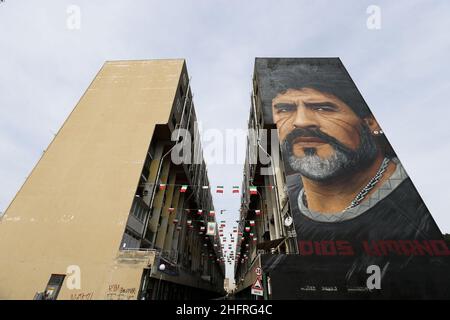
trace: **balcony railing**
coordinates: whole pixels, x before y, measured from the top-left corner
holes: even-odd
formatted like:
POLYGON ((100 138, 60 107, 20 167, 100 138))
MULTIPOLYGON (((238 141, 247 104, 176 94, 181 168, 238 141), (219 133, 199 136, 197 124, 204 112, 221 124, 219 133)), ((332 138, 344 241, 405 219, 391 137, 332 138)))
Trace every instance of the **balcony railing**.
POLYGON ((178 262, 178 251, 176 250, 163 250, 165 251, 161 251, 161 254, 160 252, 161 257, 170 262, 174 264, 177 264, 178 262))

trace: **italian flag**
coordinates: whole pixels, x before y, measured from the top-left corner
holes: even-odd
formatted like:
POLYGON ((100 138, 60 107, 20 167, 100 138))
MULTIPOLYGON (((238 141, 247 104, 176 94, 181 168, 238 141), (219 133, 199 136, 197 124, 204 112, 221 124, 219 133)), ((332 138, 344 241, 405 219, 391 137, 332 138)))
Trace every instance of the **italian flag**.
POLYGON ((204 211, 200 209, 197 211, 198 215, 201 215, 203 212, 204 211))
POLYGON ((224 187, 222 186, 217 186, 216 191, 216 193, 223 193, 224 189, 224 187))
POLYGON ((252 195, 256 195, 257 193, 257 187, 253 186, 250 186, 249 188, 251 196, 252 195))
POLYGON ((216 212, 211 210, 209 213, 210 218, 211 217, 214 217, 215 213, 216 212))
POLYGON ((188 186, 186 185, 182 185, 180 191, 181 193, 185 193, 187 190, 188 186))
POLYGON ((255 226, 255 221, 254 220, 250 220, 250 226, 255 226))
POLYGON ((248 226, 246 228, 245 226, 245 231, 248 232, 249 232, 251 228, 248 226))
POLYGON ((255 210, 255 213, 258 217, 261 213, 261 210, 255 210))
POLYGON ((232 191, 232 193, 239 193, 239 186, 233 186, 232 191))
POLYGON ((166 184, 160 184, 159 189, 160 190, 165 190, 166 188, 166 184))

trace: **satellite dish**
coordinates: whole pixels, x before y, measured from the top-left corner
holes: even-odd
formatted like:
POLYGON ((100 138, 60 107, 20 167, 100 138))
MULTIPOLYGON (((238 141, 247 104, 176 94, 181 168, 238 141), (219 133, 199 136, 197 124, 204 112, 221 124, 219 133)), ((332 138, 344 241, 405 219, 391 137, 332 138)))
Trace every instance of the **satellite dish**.
POLYGON ((293 221, 292 217, 286 217, 284 222, 285 226, 289 227, 290 226, 292 225, 293 221))

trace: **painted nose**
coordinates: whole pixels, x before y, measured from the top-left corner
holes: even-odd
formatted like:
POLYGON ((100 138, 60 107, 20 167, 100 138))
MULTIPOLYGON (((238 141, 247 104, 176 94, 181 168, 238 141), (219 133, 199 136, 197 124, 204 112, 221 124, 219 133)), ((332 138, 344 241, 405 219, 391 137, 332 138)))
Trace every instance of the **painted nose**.
POLYGON ((307 108, 304 106, 298 106, 295 118, 293 124, 294 128, 303 128, 301 129, 318 127, 318 125, 315 113, 311 109, 307 108))

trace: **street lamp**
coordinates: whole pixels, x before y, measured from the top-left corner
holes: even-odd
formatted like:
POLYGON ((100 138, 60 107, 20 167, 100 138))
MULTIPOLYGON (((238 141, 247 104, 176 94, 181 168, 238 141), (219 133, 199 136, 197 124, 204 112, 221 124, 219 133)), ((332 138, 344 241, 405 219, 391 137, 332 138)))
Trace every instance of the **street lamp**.
MULTIPOLYGON (((160 291, 160 287, 162 278, 162 272, 160 272, 160 276, 158 284, 157 297, 159 298, 160 291)), ((161 264, 160 264, 158 268, 159 270, 160 271, 164 271, 166 268, 165 264, 163 263, 161 264)))

